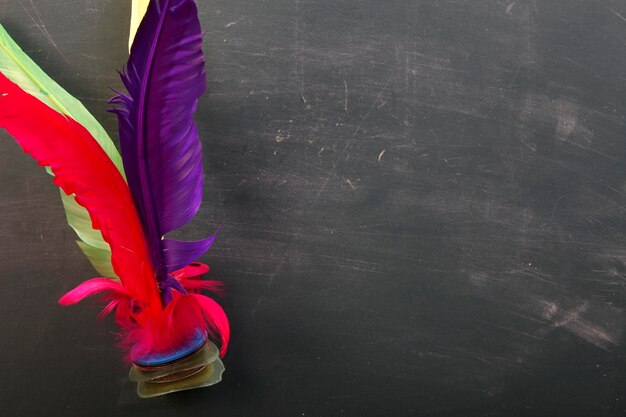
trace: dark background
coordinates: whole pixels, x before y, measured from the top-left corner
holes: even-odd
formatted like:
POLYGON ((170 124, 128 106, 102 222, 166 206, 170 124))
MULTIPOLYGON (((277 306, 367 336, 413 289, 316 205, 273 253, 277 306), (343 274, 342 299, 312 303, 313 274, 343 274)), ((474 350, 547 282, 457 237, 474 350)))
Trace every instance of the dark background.
MULTIPOLYGON (((55 302, 65 291, 96 274, 76 246, 51 179, 4 133, 0 133, 0 359, 0 406, 3 416, 550 416, 626 416, 626 356, 624 340, 626 297, 626 251, 624 227, 626 204, 626 5, 623 1, 535 0, 203 0, 199 2, 211 94, 203 98, 196 117, 204 144, 205 196, 199 217, 178 235, 191 238, 204 236, 221 224, 225 226, 215 246, 202 260, 211 264, 211 278, 225 280, 229 290, 222 302, 231 320, 233 336, 222 384, 152 400, 137 400, 114 336, 112 322, 97 323, 98 306, 88 303, 62 309, 55 302)), ((0 21, 44 70, 84 103, 113 135, 117 136, 114 116, 105 112, 112 87, 121 87, 115 71, 125 64, 130 2, 117 0, 0 0, 0 21)))

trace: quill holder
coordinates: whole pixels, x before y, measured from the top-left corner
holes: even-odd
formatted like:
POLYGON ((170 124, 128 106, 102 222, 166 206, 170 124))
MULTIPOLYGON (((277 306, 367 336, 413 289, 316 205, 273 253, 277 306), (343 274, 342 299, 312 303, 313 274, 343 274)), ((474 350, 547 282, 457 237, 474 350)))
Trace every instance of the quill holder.
MULTIPOLYGON (((182 347, 177 351, 171 352, 172 356, 177 356, 182 353, 187 353, 183 358, 162 364, 158 362, 151 365, 140 365, 134 362, 129 373, 130 380, 137 383, 137 395, 142 398, 149 398, 185 390, 210 386, 220 382, 225 368, 219 357, 219 350, 215 345, 207 340, 205 335, 199 333, 198 339, 194 339, 195 345, 192 343, 182 347)), ((169 354, 161 357, 166 359, 169 354)))
MULTIPOLYGON (((219 349, 208 339, 205 330, 198 329, 191 339, 186 344, 168 352, 154 352, 135 359, 129 373, 129 379, 137 384, 137 395, 142 398, 149 398, 185 390, 210 386, 220 382, 225 368, 219 357, 219 349)), ((186 267, 184 278, 188 280, 200 281, 200 276, 210 270, 206 264, 195 262, 186 267)))

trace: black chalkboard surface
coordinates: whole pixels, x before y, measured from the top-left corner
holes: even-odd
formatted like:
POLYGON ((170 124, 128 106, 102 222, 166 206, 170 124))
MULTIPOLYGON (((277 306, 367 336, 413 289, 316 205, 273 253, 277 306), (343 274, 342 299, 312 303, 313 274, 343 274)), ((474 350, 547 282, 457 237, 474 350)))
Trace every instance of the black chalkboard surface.
MULTIPOLYGON (((178 235, 197 238, 225 225, 216 245, 202 260, 212 265, 211 278, 225 280, 229 291, 221 302, 230 316, 233 336, 222 384, 151 400, 136 399, 109 320, 97 323, 97 306, 87 303, 64 309, 55 303, 65 291, 96 274, 76 246, 52 182, 4 131, 0 133, 0 333, 0 409, 5 416, 472 416, 626 416, 626 357, 623 340, 626 315, 626 127, 626 3, 615 0, 439 0, 198 0, 204 30, 210 95, 202 99, 196 116, 204 145, 205 193, 200 216, 178 235)), ((130 1, 111 0, 0 0, 0 21, 41 67, 89 108, 111 134, 117 134, 114 116, 105 112, 112 87, 121 87, 116 71, 126 62, 130 1)))

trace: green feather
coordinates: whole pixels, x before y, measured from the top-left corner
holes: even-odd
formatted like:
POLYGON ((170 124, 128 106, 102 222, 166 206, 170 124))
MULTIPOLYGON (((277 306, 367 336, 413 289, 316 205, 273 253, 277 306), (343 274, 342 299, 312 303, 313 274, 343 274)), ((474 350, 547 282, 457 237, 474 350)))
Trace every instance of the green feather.
MULTIPOLYGON (((22 50, 12 39, 0 23, 0 70, 5 76, 18 85, 25 91, 34 96, 55 110, 72 118, 86 128, 100 145, 124 177, 124 172, 121 157, 115 145, 102 127, 83 105, 80 101, 73 97, 42 71, 22 50)), ((110 246, 104 240, 99 230, 94 230, 87 210, 76 203, 74 196, 67 196, 61 190, 61 196, 69 225, 74 229, 81 240, 79 245, 94 267, 101 275, 117 279, 110 262, 111 255, 110 246)), ((47 172, 52 174, 48 167, 47 172)))
POLYGON ((90 261, 99 274, 104 277, 115 278, 117 277, 112 267, 111 260, 111 254, 110 250, 103 250, 89 245, 82 241, 76 241, 77 244, 90 261))

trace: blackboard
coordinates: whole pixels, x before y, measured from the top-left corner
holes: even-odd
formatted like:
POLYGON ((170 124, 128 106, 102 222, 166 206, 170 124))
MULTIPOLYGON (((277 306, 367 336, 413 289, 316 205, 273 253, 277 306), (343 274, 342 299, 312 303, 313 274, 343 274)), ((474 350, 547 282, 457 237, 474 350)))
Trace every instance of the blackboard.
MULTIPOLYGON (((229 290, 221 302, 230 317, 233 335, 223 382, 214 387, 148 400, 136 399, 109 320, 96 322, 97 305, 87 303, 64 309, 55 302, 67 290, 96 274, 75 244, 51 179, 4 132, 0 133, 0 333, 0 408, 6 416, 510 416, 625 416, 626 356, 624 349, 626 294, 626 243, 624 225, 626 202, 626 3, 615 0, 437 0, 199 0, 210 93, 201 100, 197 118, 204 146, 205 192, 200 216, 178 236, 197 238, 225 225, 215 246, 202 260, 211 265, 211 278, 225 280, 229 290)), ((111 134, 117 134, 114 116, 106 112, 112 87, 122 86, 115 72, 125 64, 130 2, 115 0, 0 0, 0 21, 40 66, 88 107, 111 134)))

